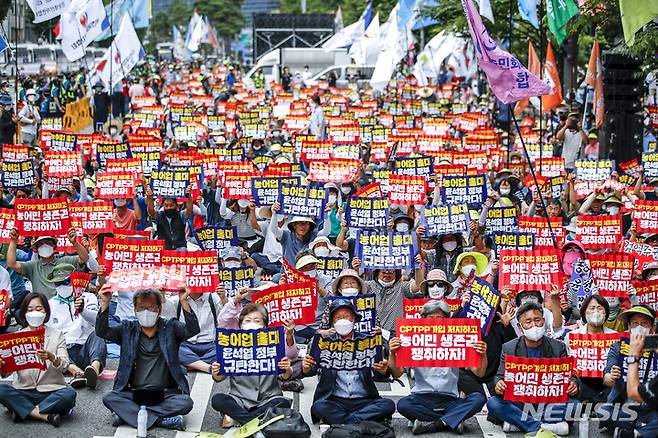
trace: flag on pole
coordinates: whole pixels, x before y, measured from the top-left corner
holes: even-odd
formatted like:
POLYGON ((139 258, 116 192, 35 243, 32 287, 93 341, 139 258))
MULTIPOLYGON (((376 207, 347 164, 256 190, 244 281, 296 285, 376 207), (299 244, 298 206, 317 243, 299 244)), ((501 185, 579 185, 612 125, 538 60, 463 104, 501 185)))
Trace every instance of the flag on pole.
POLYGON ((551 93, 546 95, 542 96, 542 111, 545 112, 549 111, 561 105, 563 99, 562 94, 560 78, 551 44, 549 40, 548 44, 546 58, 544 66, 543 79, 551 88, 551 93))
POLYGON ((342 13, 342 11, 340 5, 339 5, 336 11, 334 22, 334 27, 336 33, 344 28, 342 13))
MULTIPOLYGON (((528 41, 528 69, 531 74, 536 75, 540 74, 541 65, 540 60, 538 56, 530 39, 528 41)), ((514 109, 514 115, 518 115, 522 113, 529 104, 529 98, 524 98, 518 102, 514 109)))
POLYGON ((73 0, 62 14, 60 20, 58 36, 61 40, 62 50, 69 61, 74 61, 84 57, 86 47, 108 28, 109 30, 110 24, 102 0, 73 0))
POLYGON ((106 52, 96 67, 92 75, 97 75, 111 89, 116 83, 120 82, 145 55, 144 50, 132 24, 129 14, 125 13, 122 19, 119 29, 115 38, 106 52))
POLYGON ((1 53, 9 47, 8 44, 7 40, 1 35, 0 36, 0 53, 1 53))
MULTIPOLYGON (((65 11, 70 0, 53 0, 49 1, 35 0, 27 0, 27 4, 33 12, 35 18, 34 19, 33 23, 40 23, 59 16, 65 11)), ((10 4, 12 2, 4 2, 10 4)))
POLYGON ((496 97, 504 103, 512 103, 528 97, 548 94, 551 88, 535 75, 530 72, 512 55, 500 47, 489 35, 474 5, 472 0, 462 0, 462 4, 466 14, 470 34, 474 43, 479 64, 486 76, 490 86, 496 97))
POLYGON ((187 50, 185 40, 182 35, 177 26, 173 24, 173 55, 175 59, 185 61, 190 61, 189 51, 187 50))
POLYGON ((590 86, 594 88, 593 112, 595 116, 595 124, 598 129, 602 125, 604 118, 604 107, 603 84, 603 75, 599 44, 597 38, 595 38, 590 57, 585 81, 590 86))
POLYGON ((374 65, 376 62, 378 54, 380 50, 380 35, 379 14, 377 13, 364 33, 349 49, 349 54, 356 65, 374 65))
POLYGON ((644 25, 658 17, 658 0, 619 0, 620 14, 625 41, 628 46, 632 46, 635 42, 635 35, 644 25))
POLYGON ((531 23, 535 28, 539 29, 539 23, 537 13, 537 0, 518 0, 518 7, 521 18, 531 23))
POLYGON ((148 27, 152 13, 150 0, 115 0, 105 6, 106 15, 111 19, 111 26, 95 39, 98 41, 104 40, 116 35, 120 26, 123 15, 127 12, 133 21, 133 28, 138 29, 148 27))
POLYGON ((207 41, 218 53, 221 49, 221 48, 217 34, 215 29, 210 23, 207 17, 205 17, 206 22, 206 26, 208 30, 207 35, 207 41))
POLYGON ((479 11, 481 16, 486 18, 492 23, 494 23, 494 18, 490 0, 479 0, 479 11))
POLYGON ((559 47, 567 37, 566 25, 570 19, 579 13, 578 6, 571 0, 546 0, 547 12, 547 18, 549 29, 554 35, 559 47))
POLYGON ((190 51, 194 52, 198 51, 200 44, 207 39, 208 29, 206 25, 206 21, 200 16, 198 16, 197 12, 193 13, 199 17, 195 20, 194 25, 192 32, 187 43, 187 47, 190 51))
POLYGON ((336 49, 350 46, 362 36, 370 23, 372 16, 372 5, 370 1, 362 13, 359 19, 354 23, 343 28, 339 31, 335 32, 333 36, 326 41, 322 46, 325 52, 328 52, 336 49))

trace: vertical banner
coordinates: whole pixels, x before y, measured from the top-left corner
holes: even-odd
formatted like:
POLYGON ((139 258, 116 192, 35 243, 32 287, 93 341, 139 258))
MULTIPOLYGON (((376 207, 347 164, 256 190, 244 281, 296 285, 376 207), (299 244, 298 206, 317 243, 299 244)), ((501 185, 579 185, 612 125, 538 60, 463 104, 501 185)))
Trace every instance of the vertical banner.
POLYGON ((316 310, 318 298, 315 286, 312 282, 304 282, 302 283, 287 283, 276 286, 260 291, 254 292, 251 299, 252 303, 264 305, 268 312, 268 319, 269 325, 273 327, 282 325, 284 319, 290 319, 294 320, 296 325, 313 324, 316 319, 316 310))
POLYGON ((42 235, 57 236, 66 235, 70 227, 70 220, 67 201, 65 198, 45 199, 34 199, 20 198, 15 200, 16 220, 16 226, 20 236, 38 236, 42 235))
POLYGON ((216 336, 216 347, 217 361, 221 367, 220 375, 227 376, 276 375, 284 372, 278 366, 279 361, 285 357, 285 335, 283 326, 256 330, 240 330, 217 328, 216 336))
POLYGON ((505 355, 504 362, 504 381, 507 386, 503 396, 505 400, 523 403, 565 403, 568 399, 567 389, 571 379, 575 359, 571 357, 559 358, 530 358, 505 355))
POLYGON ((448 367, 471 368, 480 366, 481 358, 472 345, 481 340, 479 322, 473 319, 457 318, 438 319, 434 318, 422 318, 420 319, 398 319, 396 323, 396 333, 400 339, 401 345, 396 354, 396 366, 403 367, 448 367))

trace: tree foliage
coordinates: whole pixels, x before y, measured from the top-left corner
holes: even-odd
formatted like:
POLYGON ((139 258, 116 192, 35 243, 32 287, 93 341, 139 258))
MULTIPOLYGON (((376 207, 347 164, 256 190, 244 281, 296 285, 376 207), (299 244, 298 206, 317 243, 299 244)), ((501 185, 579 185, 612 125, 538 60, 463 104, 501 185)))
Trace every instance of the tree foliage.
POLYGON ((196 0, 194 6, 200 14, 207 16, 211 23, 216 29, 219 36, 227 38, 231 38, 240 32, 244 24, 244 22, 241 10, 242 0, 234 0, 230 1, 222 0, 196 0))

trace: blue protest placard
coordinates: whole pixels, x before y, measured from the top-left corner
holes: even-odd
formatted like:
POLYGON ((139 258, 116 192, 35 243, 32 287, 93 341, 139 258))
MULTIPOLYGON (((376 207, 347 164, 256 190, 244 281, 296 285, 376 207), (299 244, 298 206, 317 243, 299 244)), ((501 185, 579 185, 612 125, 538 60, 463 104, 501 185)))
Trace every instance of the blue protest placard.
POLYGON ((294 176, 289 177, 274 177, 252 178, 251 183, 252 196, 256 205, 260 207, 273 205, 278 199, 280 188, 282 184, 295 185, 300 185, 300 177, 294 176))
POLYGON ((465 232, 469 231, 470 217, 468 210, 468 204, 463 204, 441 205, 443 206, 429 205, 424 207, 421 212, 421 222, 425 228, 425 235, 430 236, 450 234, 465 232))
POLYGON ((186 190, 190 182, 190 172, 186 169, 178 169, 174 170, 164 170, 152 171, 151 176, 150 185, 154 196, 159 196, 167 198, 186 198, 187 196, 186 190))
POLYGON ((10 162, 6 161, 0 163, 1 177, 2 186, 7 189, 12 188, 22 188, 34 186, 35 182, 34 162, 31 158, 30 160, 10 162))
POLYGON ((228 247, 234 247, 238 245, 237 227, 233 226, 231 227, 209 226, 194 229, 194 236, 200 247, 204 250, 217 250, 218 252, 228 247))
POLYGON ((375 363, 379 362, 383 359, 382 338, 381 334, 367 336, 363 339, 349 340, 345 340, 326 338, 316 335, 313 339, 310 348, 309 353, 315 360, 317 367, 326 369, 347 370, 356 370, 372 368, 375 363))
MULTIPOLYGON (((376 294, 366 294, 352 297, 349 297, 356 311, 361 317, 360 321, 354 323, 354 331, 360 333, 369 334, 376 325, 376 294)), ((334 297, 330 297, 327 301, 327 306, 330 306, 334 297)), ((341 297, 342 301, 348 297, 341 297)))
POLYGON ((395 171, 398 175, 417 176, 424 176, 429 177, 433 172, 433 158, 428 156, 421 156, 419 157, 397 157, 395 160, 395 171))
POLYGON ((497 252, 506 249, 513 249, 532 250, 534 247, 534 234, 528 233, 505 232, 503 233, 497 233, 493 234, 494 248, 497 252))
POLYGON ((486 226, 487 233, 515 232, 518 228, 518 217, 516 207, 512 206, 502 206, 500 207, 492 207, 487 211, 486 226))
MULTIPOLYGON (((652 351, 644 350, 640 358, 639 363, 638 375, 643 379, 646 378, 648 382, 654 379, 658 374, 658 356, 652 351)), ((619 361, 615 364, 621 368, 621 381, 625 382, 626 380, 628 369, 628 364, 627 359, 630 353, 630 338, 627 336, 622 336, 619 341, 620 345, 619 361)))
POLYGON ((473 203, 480 204, 485 203, 487 196, 486 175, 480 174, 481 175, 465 176, 444 175, 442 181, 442 204, 448 204, 465 203, 469 204, 473 203))
POLYGON ((308 217, 318 219, 323 217, 326 203, 327 191, 322 188, 312 188, 305 186, 282 184, 280 187, 278 201, 281 208, 279 213, 283 215, 308 217))
POLYGON ((320 272, 332 278, 336 278, 342 270, 347 267, 347 260, 343 257, 315 257, 320 261, 316 265, 316 269, 320 272))
POLYGON ((479 277, 475 277, 470 289, 470 300, 466 303, 459 316, 462 318, 474 318, 480 320, 483 336, 487 335, 492 324, 496 313, 496 308, 500 300, 500 296, 497 290, 489 283, 479 277))
POLYGON ((216 328, 216 350, 217 360, 221 368, 220 374, 224 376, 276 375, 284 372, 278 366, 279 361, 285 357, 285 334, 283 326, 272 328, 267 328, 256 330, 241 330, 216 328))
POLYGON ((355 253, 355 257, 360 257, 362 268, 366 270, 385 269, 413 269, 415 266, 415 256, 418 250, 418 246, 415 233, 409 232, 403 232, 369 231, 359 230, 356 240, 355 253))
POLYGON ((368 198, 356 197, 352 197, 347 201, 346 210, 346 220, 348 228, 359 228, 382 229, 387 228, 389 212, 389 204, 387 199, 368 198))
POLYGON ((220 280, 224 288, 227 297, 234 297, 236 292, 240 289, 253 287, 254 281, 255 269, 252 267, 240 267, 238 268, 220 268, 219 273, 220 280))
POLYGON ((119 159, 132 158, 130 147, 128 142, 123 142, 121 143, 98 143, 96 146, 96 159, 100 168, 105 168, 107 159, 119 159))

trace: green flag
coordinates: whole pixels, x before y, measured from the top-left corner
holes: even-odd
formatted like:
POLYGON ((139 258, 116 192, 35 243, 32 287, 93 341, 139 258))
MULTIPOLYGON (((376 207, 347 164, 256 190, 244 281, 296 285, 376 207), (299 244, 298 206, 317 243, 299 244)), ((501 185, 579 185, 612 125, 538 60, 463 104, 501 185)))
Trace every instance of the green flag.
POLYGON ((547 12, 547 19, 549 28, 555 37, 559 47, 567 37, 566 29, 566 25, 573 16, 577 15, 579 11, 578 7, 573 0, 546 0, 547 12))
POLYGON ((658 0, 619 0, 619 4, 621 16, 621 20, 626 43, 629 47, 635 43, 635 35, 644 25, 658 16, 658 0))

